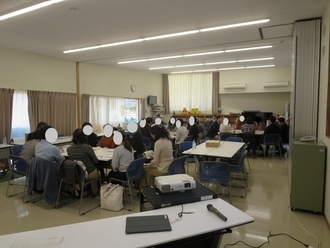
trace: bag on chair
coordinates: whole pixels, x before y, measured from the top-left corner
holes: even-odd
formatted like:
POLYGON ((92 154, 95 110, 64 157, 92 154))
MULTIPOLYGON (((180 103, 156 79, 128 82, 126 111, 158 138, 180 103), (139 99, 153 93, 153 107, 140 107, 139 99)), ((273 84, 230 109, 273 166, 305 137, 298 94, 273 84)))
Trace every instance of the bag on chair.
POLYGON ((122 185, 109 183, 109 184, 101 186, 100 192, 101 206, 102 209, 113 211, 120 211, 123 207, 123 189, 122 185))

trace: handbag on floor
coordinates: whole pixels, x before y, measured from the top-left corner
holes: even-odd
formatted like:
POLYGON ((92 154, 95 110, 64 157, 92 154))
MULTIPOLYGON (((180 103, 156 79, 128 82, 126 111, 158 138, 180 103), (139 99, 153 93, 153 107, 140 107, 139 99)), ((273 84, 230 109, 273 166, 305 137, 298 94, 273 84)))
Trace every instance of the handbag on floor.
POLYGON ((109 183, 109 184, 101 186, 100 193, 101 208, 106 210, 115 211, 120 211, 123 207, 123 189, 122 185, 109 183))

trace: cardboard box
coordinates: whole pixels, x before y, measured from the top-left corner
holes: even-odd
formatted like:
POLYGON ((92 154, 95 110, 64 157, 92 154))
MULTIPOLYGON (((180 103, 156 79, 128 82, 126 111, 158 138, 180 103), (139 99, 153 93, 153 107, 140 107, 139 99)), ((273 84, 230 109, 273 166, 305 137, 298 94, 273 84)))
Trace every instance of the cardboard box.
POLYGON ((206 147, 219 147, 220 145, 220 140, 209 140, 205 142, 206 147))

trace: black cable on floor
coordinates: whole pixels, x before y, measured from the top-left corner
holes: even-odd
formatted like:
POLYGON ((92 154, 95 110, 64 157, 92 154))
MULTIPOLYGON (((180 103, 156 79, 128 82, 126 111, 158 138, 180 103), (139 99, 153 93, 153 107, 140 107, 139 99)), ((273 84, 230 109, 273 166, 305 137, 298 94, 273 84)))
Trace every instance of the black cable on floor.
POLYGON ((270 237, 274 237, 283 235, 286 236, 287 236, 306 247, 308 247, 310 246, 306 244, 297 239, 292 236, 288 234, 284 233, 271 234, 271 231, 267 237, 267 241, 263 243, 258 246, 253 246, 248 244, 243 241, 238 241, 234 243, 230 244, 226 244, 223 248, 230 247, 238 244, 241 243, 249 247, 254 248, 259 248, 269 243, 270 243, 270 237))

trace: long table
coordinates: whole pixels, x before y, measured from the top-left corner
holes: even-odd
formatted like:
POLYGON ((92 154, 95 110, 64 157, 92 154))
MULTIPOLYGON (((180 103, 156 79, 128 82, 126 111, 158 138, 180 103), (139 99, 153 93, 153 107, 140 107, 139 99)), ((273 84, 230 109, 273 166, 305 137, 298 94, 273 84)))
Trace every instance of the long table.
MULTIPOLYGON (((115 149, 105 148, 97 147, 93 147, 93 149, 99 161, 108 161, 112 160, 113 154, 113 150, 115 149)), ((68 156, 67 151, 67 147, 70 147, 68 146, 65 146, 61 147, 61 154, 63 157, 67 157, 68 156)))
MULTIPOLYGON (((24 247, 22 246, 13 246, 19 244, 25 244, 45 241, 45 239, 53 240, 58 239, 60 243, 57 247, 62 248, 67 248, 78 247, 82 248, 97 247, 123 247, 128 248, 151 247, 186 247, 181 242, 188 242, 192 239, 195 243, 199 237, 207 235, 218 237, 218 242, 221 243, 221 235, 234 227, 254 222, 252 217, 226 202, 220 199, 214 199, 203 202, 197 202, 183 205, 185 212, 193 212, 192 214, 183 214, 182 220, 177 220, 178 214, 182 209, 181 205, 144 212, 78 223, 49 228, 6 235, 0 236, 0 241, 1 247, 24 247), (172 231, 135 234, 125 234, 126 218, 134 216, 162 215, 167 214, 171 223, 172 231), (211 204, 229 219, 226 222, 217 217, 215 214, 207 210, 207 204, 211 204), (177 246, 172 245, 177 244, 177 246)), ((198 246, 188 246, 192 248, 198 246)), ((34 247, 31 245, 26 247, 34 247)), ((49 247, 45 245, 41 247, 49 247)))

